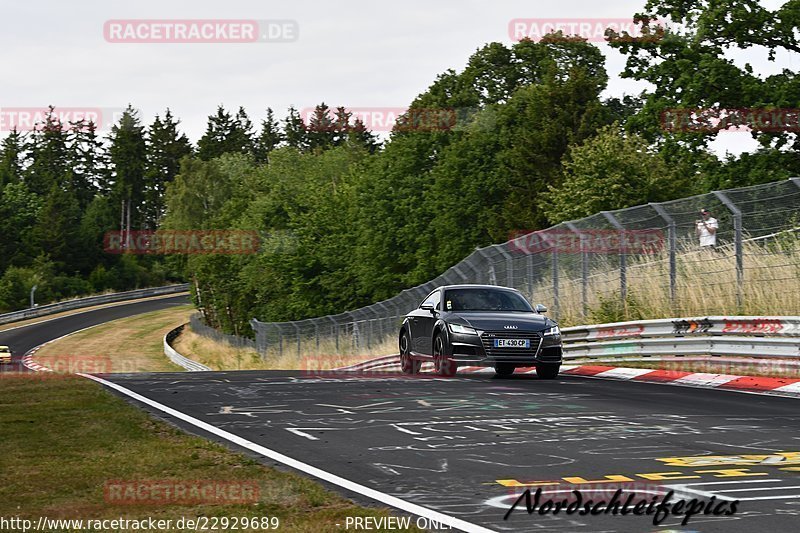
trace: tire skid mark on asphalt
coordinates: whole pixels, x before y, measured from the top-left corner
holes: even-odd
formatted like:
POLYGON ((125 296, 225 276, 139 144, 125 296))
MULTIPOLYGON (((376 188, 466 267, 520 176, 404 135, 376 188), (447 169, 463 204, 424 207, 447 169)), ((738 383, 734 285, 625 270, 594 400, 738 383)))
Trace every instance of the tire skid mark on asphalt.
POLYGON ((215 426, 148 398, 122 386, 90 374, 77 374, 123 394, 135 400, 232 443, 307 474, 345 489, 406 512, 432 520, 469 533, 494 533, 494 530, 428 508, 379 491, 328 472, 223 430, 215 426))

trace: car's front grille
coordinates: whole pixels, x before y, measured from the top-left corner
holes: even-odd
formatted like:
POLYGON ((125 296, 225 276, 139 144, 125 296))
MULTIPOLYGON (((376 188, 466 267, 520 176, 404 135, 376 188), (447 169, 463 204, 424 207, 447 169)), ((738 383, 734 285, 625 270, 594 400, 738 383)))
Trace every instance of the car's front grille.
POLYGON ((484 331, 481 335, 481 339, 486 355, 498 359, 516 359, 520 358, 527 359, 534 359, 541 345, 542 339, 541 333, 537 332, 523 332, 511 330, 503 330, 501 331, 484 331), (494 348, 494 339, 530 339, 530 348, 514 348, 510 347, 502 348, 494 348))

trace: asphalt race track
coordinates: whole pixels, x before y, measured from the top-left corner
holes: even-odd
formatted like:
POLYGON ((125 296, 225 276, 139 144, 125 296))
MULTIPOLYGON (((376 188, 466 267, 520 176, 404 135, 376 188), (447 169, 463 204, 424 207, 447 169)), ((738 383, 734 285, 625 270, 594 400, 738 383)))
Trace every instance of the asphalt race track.
MULTIPOLYGON (((528 375, 503 380, 484 375, 465 375, 450 379, 388 375, 305 375, 301 372, 262 371, 108 375, 103 377, 138 394, 271 450, 387 494, 496 531, 797 531, 800 524, 800 405, 795 399, 654 384, 567 377, 545 382, 528 375), (561 500, 574 489, 579 489, 584 499, 609 499, 617 488, 623 489, 623 500, 635 492, 631 505, 674 490, 673 500, 711 502, 722 512, 739 500, 735 515, 718 517, 700 512, 681 527, 682 516, 670 516, 656 528, 652 516, 526 514, 524 502, 504 521, 504 513, 526 486, 543 488, 542 499, 561 500)), ((192 432, 220 439, 186 422, 146 406, 149 411, 192 432)), ((360 502, 366 499, 342 490, 360 502)))
MULTIPOLYGON (((446 379, 425 375, 411 378, 398 375, 258 371, 132 374, 110 374, 102 377, 143 397, 305 464, 400 499, 496 531, 772 531, 798 531, 800 521, 800 400, 725 391, 567 376, 546 382, 529 375, 501 379, 479 374, 446 379), (524 501, 504 520, 509 507, 526 488, 542 490, 540 506, 551 499, 558 502, 579 489, 584 502, 608 500, 620 488, 622 504, 633 493, 630 507, 674 491, 672 501, 711 502, 725 511, 738 499, 736 514, 728 516, 699 513, 681 527, 684 516, 670 516, 656 527, 652 515, 527 514, 524 501)), ((2 370, 20 368, 19 358, 31 348, 74 331, 119 318, 187 303, 184 295, 88 311, 0 333, 0 344, 11 345, 16 361, 2 370)), ((217 440, 223 439, 150 405, 143 408, 191 432, 217 440)), ((338 488, 360 502, 371 503, 365 496, 338 488)), ((261 456, 266 464, 276 464, 274 460, 261 456)))
POLYGON ((12 363, 0 366, 0 371, 24 371, 28 370, 21 364, 22 356, 31 349, 39 345, 76 331, 116 319, 158 310, 189 303, 187 294, 178 296, 121 303, 108 307, 86 311, 53 319, 42 316, 43 322, 15 328, 0 332, 0 345, 8 345, 12 351, 12 363))

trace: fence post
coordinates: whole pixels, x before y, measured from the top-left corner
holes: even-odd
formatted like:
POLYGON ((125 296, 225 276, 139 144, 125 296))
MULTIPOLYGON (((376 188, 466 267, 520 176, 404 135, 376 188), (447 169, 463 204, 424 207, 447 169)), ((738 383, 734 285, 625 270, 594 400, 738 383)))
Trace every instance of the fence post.
POLYGON ((338 324, 336 320, 332 315, 328 315, 327 317, 333 324, 332 332, 334 333, 335 337, 335 348, 338 355, 339 352, 339 345, 338 328, 338 324))
POLYGON ((503 249, 504 245, 497 245, 496 248, 505 259, 506 263, 506 273, 505 286, 514 287, 513 262, 513 256, 503 249))
POLYGON ((378 342, 382 342, 386 336, 385 325, 386 319, 390 318, 391 312, 384 302, 377 302, 376 306, 378 306, 382 309, 384 314, 384 319, 378 318, 380 326, 379 328, 380 336, 378 342))
POLYGON ((351 350, 355 347, 356 353, 360 346, 360 334, 357 322, 351 312, 346 312, 345 314, 350 321, 352 325, 351 344, 351 350))
POLYGON ((677 278, 676 257, 677 235, 677 228, 674 218, 668 214, 661 204, 657 203, 651 203, 649 204, 668 225, 669 266, 670 288, 670 300, 673 310, 676 310, 676 298, 677 278))
POLYGON ((579 238, 581 254, 581 290, 582 312, 582 317, 586 318, 588 311, 588 253, 585 244, 585 235, 577 228, 573 222, 566 222, 565 225, 579 238))
POLYGON ((527 269, 528 287, 528 291, 530 298, 533 298, 533 281, 534 275, 533 260, 533 256, 529 249, 527 251, 526 264, 527 269))
POLYGON ((317 355, 321 355, 320 352, 320 343, 319 328, 319 324, 317 319, 315 319, 314 322, 315 333, 315 337, 316 349, 317 355))
POLYGON ((255 318, 250 320, 250 324, 255 333, 256 341, 256 349, 260 354, 262 361, 266 359, 268 343, 267 337, 265 333, 259 325, 259 321, 255 318))
POLYGON ((481 277, 481 272, 478 267, 473 264, 473 263, 468 261, 466 264, 472 269, 475 274, 474 283, 480 283, 481 277))
POLYGON ((620 287, 622 308, 625 309, 627 298, 627 281, 626 260, 627 250, 625 244, 626 240, 624 235, 625 230, 624 226, 608 211, 602 211, 603 216, 617 229, 620 231, 620 252, 619 256, 620 260, 620 287))
POLYGON ((553 288, 554 307, 554 312, 553 314, 556 321, 558 320, 560 313, 559 279, 558 264, 558 255, 557 244, 553 243, 551 249, 553 288))
POLYGON ((742 212, 723 192, 717 191, 712 192, 730 211, 733 215, 734 221, 734 241, 736 261, 737 281, 737 312, 743 313, 744 297, 744 289, 743 285, 744 281, 743 249, 742 236, 743 231, 742 224, 742 212))
POLYGON ((477 248, 476 250, 480 256, 484 259, 488 266, 488 278, 487 283, 491 285, 497 285, 496 272, 495 274, 494 263, 484 252, 484 248, 477 248))
POLYGON ((461 277, 463 282, 466 283, 469 281, 468 278, 458 266, 458 264, 452 267, 455 272, 461 277))
POLYGON ((298 325, 297 322, 292 322, 292 324, 295 330, 296 338, 297 354, 298 360, 300 357, 301 349, 300 330, 298 325))

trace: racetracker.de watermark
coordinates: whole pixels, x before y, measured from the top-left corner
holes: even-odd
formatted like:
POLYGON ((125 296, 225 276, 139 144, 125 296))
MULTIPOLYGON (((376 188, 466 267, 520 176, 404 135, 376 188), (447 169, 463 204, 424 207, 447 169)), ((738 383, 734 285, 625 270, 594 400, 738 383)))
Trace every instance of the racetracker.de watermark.
POLYGON ((124 108, 84 107, 5 107, 0 107, 0 131, 5 132, 15 131, 26 132, 41 130, 45 127, 49 116, 52 124, 57 124, 65 131, 88 131, 90 123, 94 125, 96 131, 108 130, 119 121, 125 110, 124 108))
POLYGON ((606 31, 611 30, 618 34, 617 40, 635 40, 639 41, 656 40, 662 38, 657 34, 643 31, 644 26, 630 18, 516 18, 508 22, 508 36, 514 41, 529 39, 536 42, 546 36, 560 31, 565 38, 579 37, 591 42, 606 42, 606 31))
POLYGON ((643 254, 658 252, 664 245, 664 236, 663 231, 657 228, 637 230, 620 230, 580 229, 575 231, 567 230, 550 230, 531 232, 520 230, 511 233, 509 243, 509 251, 526 254, 543 253, 579 253, 583 252, 608 254, 631 253, 643 254))
POLYGON ((478 108, 421 108, 395 107, 362 107, 342 108, 349 116, 348 124, 338 124, 337 109, 331 108, 328 112, 327 117, 330 122, 321 124, 313 120, 316 112, 316 107, 305 107, 299 112, 307 131, 337 131, 344 126, 352 127, 357 119, 371 132, 390 132, 394 131, 409 132, 423 132, 450 131, 460 125, 466 124, 470 116, 476 112, 478 108))
POLYGON ((794 108, 723 108, 671 108, 663 111, 660 116, 661 127, 664 131, 690 133, 739 132, 800 132, 800 108, 794 108))
POLYGON ((102 374, 116 372, 134 372, 140 370, 135 362, 122 358, 113 361, 109 355, 80 355, 68 354, 50 354, 40 357, 33 355, 25 359, 25 365, 36 372, 5 371, 4 367, 0 365, 0 378, 22 377, 28 379, 47 379, 70 376, 77 374, 102 374))
POLYGON ((250 230, 142 230, 123 231, 117 230, 107 232, 104 236, 104 249, 105 253, 120 254, 124 253, 143 254, 253 254, 258 253, 261 247, 261 240, 258 232, 250 230))
POLYGON ((239 504, 256 503, 260 501, 260 488, 258 483, 254 481, 186 480, 155 479, 146 480, 108 480, 104 485, 104 496, 106 503, 116 505, 166 505, 239 504))
POLYGON ((164 44, 214 44, 237 43, 277 43, 296 42, 299 37, 299 25, 297 21, 288 19, 274 20, 261 20, 239 19, 235 20, 217 19, 117 19, 106 21, 103 28, 104 39, 109 43, 164 44))

